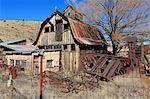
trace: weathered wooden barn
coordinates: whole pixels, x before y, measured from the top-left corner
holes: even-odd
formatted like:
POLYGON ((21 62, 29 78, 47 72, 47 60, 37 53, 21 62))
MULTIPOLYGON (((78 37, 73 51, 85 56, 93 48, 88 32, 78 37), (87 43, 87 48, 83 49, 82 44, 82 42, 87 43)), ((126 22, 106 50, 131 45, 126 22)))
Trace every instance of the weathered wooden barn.
MULTIPOLYGON (((104 37, 99 29, 83 22, 82 20, 83 20, 85 15, 81 13, 81 12, 70 6, 65 9, 64 13, 62 13, 56 10, 56 11, 41 24, 41 29, 40 27, 39 33, 36 40, 33 45, 34 45, 40 49, 38 50, 44 49, 43 60, 43 64, 44 70, 58 71, 60 68, 66 71, 70 71, 72 73, 76 73, 80 68, 80 64, 82 55, 87 52, 94 53, 96 52, 101 53, 105 53, 107 49, 106 42, 104 37)), ((34 67, 36 68, 39 63, 39 58, 37 53, 37 56, 35 51, 34 60, 34 67)))

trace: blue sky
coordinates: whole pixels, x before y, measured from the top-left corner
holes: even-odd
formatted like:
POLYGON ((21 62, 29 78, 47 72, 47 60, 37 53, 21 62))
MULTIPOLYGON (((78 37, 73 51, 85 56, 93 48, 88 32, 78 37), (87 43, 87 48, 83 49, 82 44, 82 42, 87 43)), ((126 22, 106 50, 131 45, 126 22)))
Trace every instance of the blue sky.
POLYGON ((14 20, 18 19, 20 20, 24 19, 25 20, 32 20, 43 21, 46 17, 50 16, 53 11, 54 11, 54 10, 56 6, 58 10, 63 11, 67 6, 67 5, 64 0, 0 0, 0 19, 7 20, 14 20))

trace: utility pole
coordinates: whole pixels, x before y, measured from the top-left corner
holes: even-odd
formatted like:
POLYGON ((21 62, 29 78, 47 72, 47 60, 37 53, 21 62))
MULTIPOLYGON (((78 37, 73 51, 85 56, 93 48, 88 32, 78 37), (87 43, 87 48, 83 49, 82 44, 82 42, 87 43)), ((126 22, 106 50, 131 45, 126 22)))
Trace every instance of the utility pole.
POLYGON ((39 53, 40 59, 40 99, 42 99, 43 95, 42 97, 42 87, 43 75, 43 65, 42 67, 43 61, 43 55, 44 51, 42 49, 39 53))

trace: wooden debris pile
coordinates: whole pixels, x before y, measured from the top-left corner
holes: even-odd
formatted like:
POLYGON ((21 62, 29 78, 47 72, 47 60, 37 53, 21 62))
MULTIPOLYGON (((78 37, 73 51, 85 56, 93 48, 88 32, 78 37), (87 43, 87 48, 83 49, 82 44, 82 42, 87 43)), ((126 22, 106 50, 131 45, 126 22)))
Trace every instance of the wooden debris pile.
POLYGON ((73 77, 68 77, 64 78, 58 74, 53 72, 47 71, 48 72, 44 72, 44 79, 43 83, 45 84, 49 84, 54 86, 58 88, 58 90, 59 88, 61 92, 66 93, 77 93, 81 91, 86 90, 88 88, 92 89, 91 90, 95 88, 98 88, 99 86, 97 82, 97 80, 95 80, 95 77, 90 75, 86 76, 86 73, 82 73, 82 76, 81 73, 77 75, 71 76, 73 77))
POLYGON ((126 40, 128 47, 129 51, 128 54, 128 58, 123 57, 119 57, 112 55, 108 54, 94 53, 89 53, 91 52, 87 53, 87 52, 82 53, 81 64, 82 67, 87 69, 87 73, 100 77, 102 79, 107 80, 105 81, 112 80, 114 76, 126 73, 127 72, 131 71, 135 68, 139 66, 138 65, 139 63, 137 58, 136 55, 135 51, 136 47, 136 42, 137 38, 135 37, 128 37, 126 40))

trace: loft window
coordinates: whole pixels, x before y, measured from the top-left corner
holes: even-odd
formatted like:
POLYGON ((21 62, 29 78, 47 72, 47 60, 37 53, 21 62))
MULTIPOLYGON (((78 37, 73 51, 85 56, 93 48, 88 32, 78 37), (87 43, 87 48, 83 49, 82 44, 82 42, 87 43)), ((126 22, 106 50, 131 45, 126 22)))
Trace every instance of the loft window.
POLYGON ((64 30, 69 29, 69 25, 68 24, 64 24, 64 30))
POLYGON ((49 27, 45 27, 45 33, 49 32, 49 27))
POLYGON ((68 17, 72 16, 70 15, 72 14, 68 13, 68 17))
POLYGON ((58 41, 62 41, 62 31, 63 33, 62 26, 62 20, 56 20, 56 31, 55 40, 58 41))
POLYGON ((51 28, 50 32, 54 32, 54 26, 50 21, 49 23, 51 27, 51 28))
POLYGON ((51 32, 54 32, 54 25, 51 25, 51 32))

